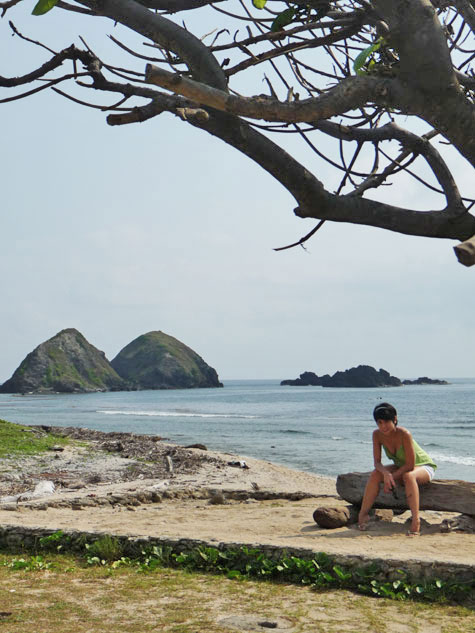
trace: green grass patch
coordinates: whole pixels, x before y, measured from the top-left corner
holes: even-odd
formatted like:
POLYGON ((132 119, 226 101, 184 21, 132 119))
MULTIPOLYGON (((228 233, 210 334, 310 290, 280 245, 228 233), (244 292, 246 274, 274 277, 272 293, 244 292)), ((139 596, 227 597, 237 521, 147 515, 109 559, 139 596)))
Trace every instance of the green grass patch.
POLYGON ((0 458, 11 456, 28 455, 32 455, 39 454, 46 451, 55 445, 65 445, 69 443, 69 439, 58 435, 47 433, 40 428, 29 427, 9 422, 4 420, 0 420, 0 458))
MULTIPOLYGON (((41 557, 44 553, 74 551, 87 565, 113 569, 125 567, 141 572, 148 572, 163 568, 179 569, 191 572, 218 574, 232 580, 256 580, 305 586, 318 590, 334 590, 345 589, 369 596, 401 601, 416 601, 436 603, 475 605, 475 578, 465 582, 455 579, 445 580, 436 578, 423 580, 412 578, 402 569, 397 571, 396 578, 388 580, 376 562, 363 567, 353 568, 337 565, 332 557, 324 553, 316 553, 313 558, 305 559, 283 553, 272 557, 258 549, 245 547, 221 549, 201 545, 187 551, 177 551, 169 546, 153 546, 145 547, 132 541, 123 541, 113 536, 105 535, 89 543, 75 540, 70 536, 59 531, 38 540, 34 553, 41 557)), ((33 565, 41 564, 42 558, 33 561, 33 565)))
POLYGON ((230 633, 223 621, 224 616, 253 616, 270 623, 283 617, 295 633, 362 633, 400 633, 404 631, 419 633, 433 630, 439 633, 472 633, 475 628, 475 613, 467 607, 424 603, 408 600, 398 603, 385 599, 375 600, 344 589, 313 590, 312 586, 296 586, 290 583, 260 582, 162 566, 142 568, 135 562, 118 566, 90 564, 84 557, 46 553, 42 555, 16 557, 0 554, 0 595, 1 603, 0 628, 11 633, 23 633, 27 630, 43 633, 106 633, 144 633, 159 631, 166 633, 230 633))

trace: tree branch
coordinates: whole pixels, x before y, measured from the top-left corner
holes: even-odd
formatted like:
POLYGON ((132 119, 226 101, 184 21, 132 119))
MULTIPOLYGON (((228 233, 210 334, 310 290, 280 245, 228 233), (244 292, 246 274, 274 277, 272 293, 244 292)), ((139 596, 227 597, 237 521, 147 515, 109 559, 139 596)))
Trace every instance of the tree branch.
POLYGON ((466 212, 458 188, 452 175, 441 155, 433 145, 427 140, 402 128, 393 122, 378 128, 367 129, 355 128, 337 124, 327 121, 321 121, 316 127, 322 131, 336 138, 364 142, 369 141, 375 143, 382 141, 398 140, 405 148, 423 156, 431 168, 437 180, 441 186, 445 194, 447 202, 447 212, 453 216, 462 215, 466 212))
POLYGON ((247 123, 219 113, 212 113, 206 123, 193 124, 221 139, 246 155, 266 170, 292 194, 299 205, 294 212, 298 217, 351 223, 377 227, 405 234, 441 238, 465 240, 475 234, 475 218, 468 213, 455 218, 442 211, 415 211, 354 196, 343 196, 329 193, 324 188, 322 183, 295 159, 269 139, 255 130, 247 123))
POLYGON ((5 2, 0 2, 1 17, 3 17, 8 9, 14 6, 20 2, 22 0, 8 0, 5 2))
POLYGON ((452 0, 452 3, 456 8, 465 21, 469 26, 473 33, 475 33, 475 8, 466 0, 452 0))
POLYGON ((438 19, 434 8, 429 0, 373 0, 372 3, 382 19, 389 25, 389 44, 397 49, 400 61, 399 70, 399 77, 402 82, 415 86, 419 91, 440 94, 441 90, 454 85, 456 81, 444 31, 438 19))
POLYGON ((475 234, 474 236, 460 244, 454 247, 455 254, 459 262, 465 266, 469 267, 475 265, 475 234))
POLYGON ((162 113, 165 109, 163 103, 157 100, 141 107, 136 107, 132 110, 126 113, 116 114, 109 114, 106 119, 108 124, 111 126, 123 125, 133 123, 141 123, 162 113))
POLYGON ((150 9, 165 11, 172 14, 177 12, 191 10, 223 1, 224 0, 138 0, 139 3, 150 9))
POLYGON ((99 3, 95 0, 78 0, 78 2, 90 8, 95 14, 105 16, 128 27, 153 41, 168 50, 173 51, 184 60, 197 79, 222 90, 226 90, 227 82, 225 76, 218 62, 201 41, 188 31, 161 15, 153 13, 145 7, 137 3, 126 0, 103 0, 99 3))
POLYGON ((323 46, 328 46, 339 41, 341 41, 357 33, 360 27, 359 23, 346 28, 342 28, 334 33, 318 38, 313 37, 302 42, 292 42, 288 45, 277 48, 255 55, 231 68, 225 72, 228 77, 248 68, 269 60, 292 52, 296 52, 300 50, 306 50, 323 46))
POLYGON ((53 58, 35 70, 23 76, 11 78, 0 77, 0 86, 5 87, 13 87, 30 83, 42 77, 51 71, 59 67, 66 59, 75 60, 80 60, 87 69, 96 59, 91 53, 78 49, 74 45, 54 55, 53 58))
POLYGON ((378 96, 384 97, 388 95, 391 80, 372 77, 353 77, 343 80, 340 84, 318 97, 294 102, 282 102, 264 95, 250 98, 233 95, 153 65, 147 64, 145 72, 145 81, 182 95, 198 103, 240 116, 269 121, 302 122, 312 122, 338 115, 364 105, 369 100, 376 101, 378 96))

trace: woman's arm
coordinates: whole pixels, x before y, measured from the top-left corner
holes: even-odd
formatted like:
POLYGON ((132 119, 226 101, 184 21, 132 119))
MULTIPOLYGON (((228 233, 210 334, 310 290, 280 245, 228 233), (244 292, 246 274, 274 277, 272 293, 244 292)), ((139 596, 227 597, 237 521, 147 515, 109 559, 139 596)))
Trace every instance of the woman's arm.
POLYGON ((402 434, 402 443, 404 448, 405 456, 405 463, 400 467, 393 473, 394 477, 400 477, 406 472, 414 470, 415 466, 415 453, 411 433, 407 429, 401 428, 399 429, 402 434))
POLYGON ((373 445, 373 453, 374 465, 375 469, 384 474, 385 468, 382 464, 381 459, 382 454, 381 449, 381 442, 379 438, 378 430, 374 430, 372 435, 373 445))
POLYGON ((381 451, 381 442, 378 431, 376 429, 373 433, 373 451, 374 465, 375 469, 383 475, 384 479, 384 492, 389 492, 396 485, 393 477, 393 473, 387 468, 382 464, 381 459, 382 454, 381 451))

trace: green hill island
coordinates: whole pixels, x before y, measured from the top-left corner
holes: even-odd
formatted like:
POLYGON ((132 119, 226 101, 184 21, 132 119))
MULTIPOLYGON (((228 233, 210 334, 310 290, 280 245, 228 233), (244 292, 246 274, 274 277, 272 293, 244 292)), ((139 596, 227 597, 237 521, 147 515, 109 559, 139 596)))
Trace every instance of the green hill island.
POLYGON ((127 345, 110 364, 104 353, 89 343, 79 331, 73 328, 63 330, 34 349, 22 362, 10 378, 0 388, 1 393, 41 394, 54 393, 85 393, 89 392, 210 387, 222 387, 217 374, 198 354, 176 339, 160 331, 144 334, 127 345))
POLYGON ((120 351, 118 355, 111 361, 111 365, 114 369, 129 385, 133 389, 158 389, 181 388, 222 387, 216 371, 211 367, 194 351, 175 338, 160 331, 152 331, 137 338, 120 351))

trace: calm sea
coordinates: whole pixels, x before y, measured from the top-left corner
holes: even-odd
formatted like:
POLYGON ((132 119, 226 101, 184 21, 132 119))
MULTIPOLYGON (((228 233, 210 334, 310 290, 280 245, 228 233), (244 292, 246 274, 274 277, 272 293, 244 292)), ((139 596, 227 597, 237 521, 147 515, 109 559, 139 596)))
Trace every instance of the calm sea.
POLYGON ((74 395, 32 396, 0 395, 0 418, 19 423, 85 427, 105 431, 122 431, 159 435, 181 445, 203 443, 210 449, 251 456, 311 472, 331 476, 350 471, 368 471, 372 466, 371 434, 374 427, 371 412, 377 402, 388 401, 397 408, 400 424, 407 427, 438 465, 437 478, 475 480, 475 379, 448 379, 451 384, 444 386, 418 386, 382 389, 335 389, 315 387, 281 387, 277 381, 225 381, 223 389, 123 392, 74 395))

